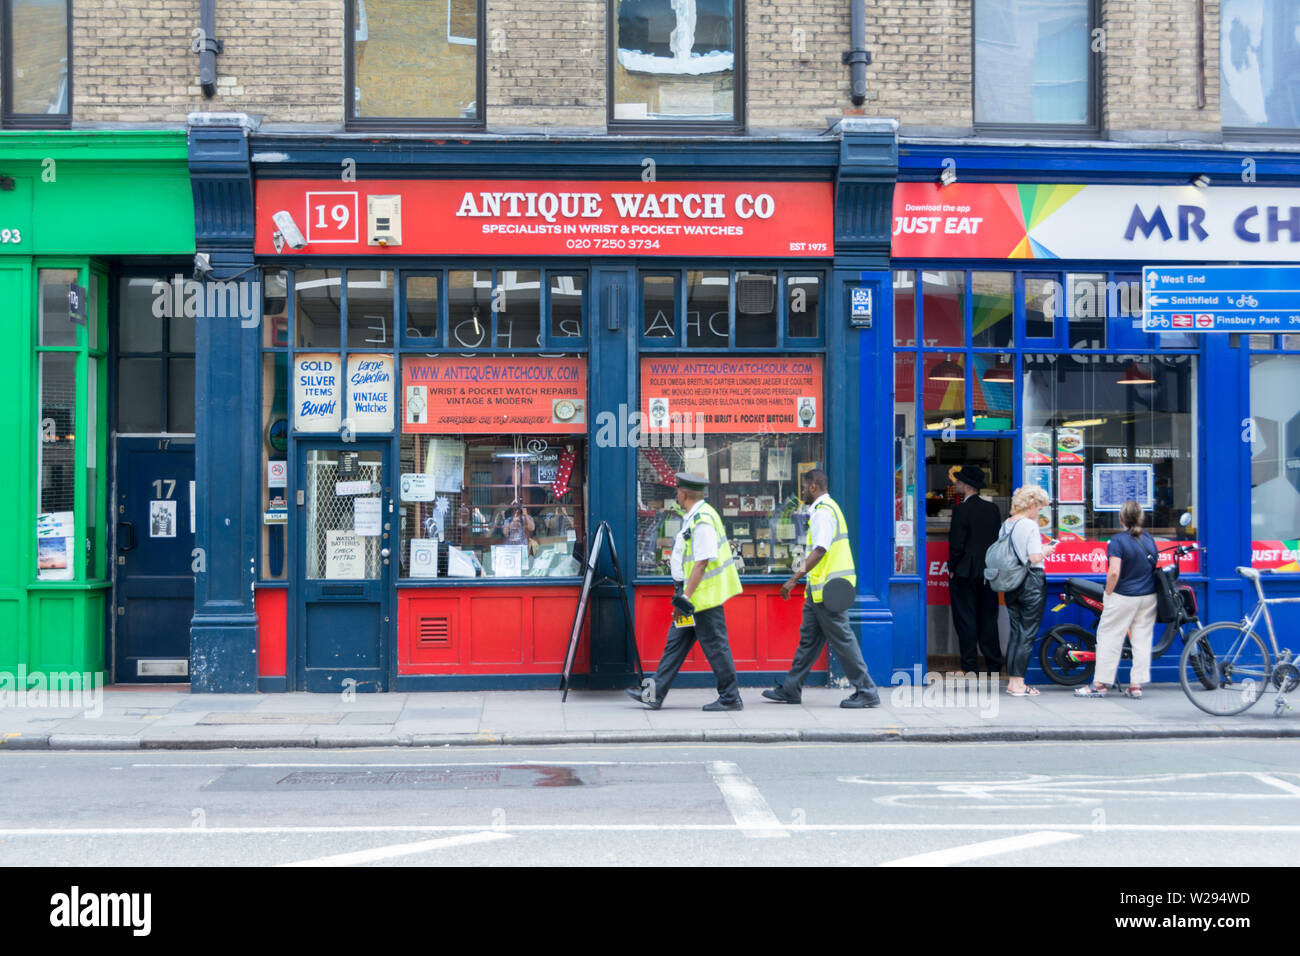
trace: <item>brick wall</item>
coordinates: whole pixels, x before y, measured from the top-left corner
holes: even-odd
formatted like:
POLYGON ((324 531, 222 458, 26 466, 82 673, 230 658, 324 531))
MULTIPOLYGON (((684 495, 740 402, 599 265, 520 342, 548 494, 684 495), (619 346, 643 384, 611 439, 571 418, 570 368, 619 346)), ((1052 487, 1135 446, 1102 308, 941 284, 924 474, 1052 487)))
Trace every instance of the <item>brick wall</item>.
POLYGON ((1119 136, 1126 131, 1143 130, 1216 132, 1220 127, 1218 62, 1220 9, 1219 0, 1205 0, 1206 104, 1202 110, 1197 108, 1196 0, 1147 0, 1139 4, 1128 0, 1104 0, 1102 16, 1106 42, 1103 97, 1108 130, 1119 136))
MULTIPOLYGON (((262 113, 266 122, 342 126, 344 114, 344 0, 224 0, 218 5, 217 34, 226 50, 218 59, 218 96, 205 100, 197 87, 198 58, 189 49, 198 25, 198 0, 73 0, 73 123, 180 123, 194 109, 262 113)), ((605 126, 607 0, 486 0, 486 115, 489 129, 532 126, 601 129, 605 126)), ((1104 0, 1102 126, 1118 138, 1143 138, 1149 131, 1216 133, 1220 124, 1218 59, 1220 0, 1206 0, 1206 106, 1196 107, 1195 0, 1104 0)), ((972 128, 972 0, 867 0, 868 93, 861 114, 899 118, 903 131, 972 128)), ((849 45, 849 0, 750 0, 745 20, 748 124, 753 131, 776 127, 818 129, 849 111, 849 70, 839 60, 849 45)), ((442 15, 447 0, 376 0, 369 4, 369 35, 358 56, 361 115, 460 115, 472 105, 474 93, 473 47, 448 41, 442 15)), ((663 89, 662 80, 615 66, 626 102, 653 102, 663 89)), ((684 102, 725 99, 725 87, 706 77, 698 81, 673 78, 670 93, 684 102)), ((58 43, 38 44, 41 31, 17 24, 34 44, 23 53, 49 74, 58 43)), ((451 0, 452 35, 474 34, 474 0, 451 0)), ((1007 70, 1008 97, 1017 97, 1020 77, 1007 70)))
POLYGON ((73 1, 74 123, 124 122, 182 124, 189 111, 238 111, 264 114, 268 121, 341 124, 343 116, 343 0, 260 0, 217 4, 216 37, 224 41, 225 53, 217 57, 218 95, 205 100, 198 86, 198 57, 189 49, 199 25, 199 0, 97 0, 93 3, 73 1))

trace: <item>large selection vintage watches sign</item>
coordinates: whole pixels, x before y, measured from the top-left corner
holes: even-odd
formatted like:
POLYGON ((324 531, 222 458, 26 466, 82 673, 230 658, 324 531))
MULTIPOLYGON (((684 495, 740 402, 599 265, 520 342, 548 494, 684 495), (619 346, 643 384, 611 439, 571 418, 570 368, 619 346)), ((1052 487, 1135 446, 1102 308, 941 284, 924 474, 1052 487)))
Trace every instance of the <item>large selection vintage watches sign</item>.
POLYGON ((461 255, 465 254, 830 257, 833 253, 833 188, 831 183, 789 182, 639 182, 454 180, 381 180, 342 182, 335 180, 265 180, 256 186, 257 253, 276 255, 274 215, 288 211, 307 243, 300 250, 283 245, 282 254, 461 255), (401 243, 383 246, 368 244, 367 211, 369 196, 401 197, 401 243))
POLYGON ((301 432, 330 433, 347 429, 351 434, 389 432, 393 428, 395 379, 392 355, 350 354, 344 371, 338 353, 300 353, 295 358, 293 381, 294 428, 301 432), (343 413, 342 397, 346 394, 346 418, 343 413))
POLYGON ((1300 259, 1300 190, 1249 186, 1200 189, 1194 186, 1140 186, 956 183, 947 187, 916 182, 897 184, 894 191, 892 255, 897 258, 995 259, 1090 259, 1152 261, 1295 261, 1300 259))
POLYGON ((586 364, 582 358, 417 357, 403 359, 403 431, 407 433, 442 434, 580 434, 586 432, 586 364))

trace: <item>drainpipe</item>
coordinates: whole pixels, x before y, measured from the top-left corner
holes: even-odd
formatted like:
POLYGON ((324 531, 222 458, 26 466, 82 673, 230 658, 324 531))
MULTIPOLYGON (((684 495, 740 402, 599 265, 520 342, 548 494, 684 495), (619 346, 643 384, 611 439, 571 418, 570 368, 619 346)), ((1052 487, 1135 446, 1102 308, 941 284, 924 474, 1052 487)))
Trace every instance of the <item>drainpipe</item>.
POLYGON ((215 0, 200 0, 200 25, 191 49, 199 56, 199 78, 203 96, 208 99, 215 95, 217 78, 215 56, 225 51, 223 42, 215 38, 215 0))
POLYGON ((842 63, 851 66, 851 101, 854 106, 861 106, 866 100, 866 66, 871 63, 871 53, 865 49, 865 0, 851 0, 851 49, 842 54, 842 63))

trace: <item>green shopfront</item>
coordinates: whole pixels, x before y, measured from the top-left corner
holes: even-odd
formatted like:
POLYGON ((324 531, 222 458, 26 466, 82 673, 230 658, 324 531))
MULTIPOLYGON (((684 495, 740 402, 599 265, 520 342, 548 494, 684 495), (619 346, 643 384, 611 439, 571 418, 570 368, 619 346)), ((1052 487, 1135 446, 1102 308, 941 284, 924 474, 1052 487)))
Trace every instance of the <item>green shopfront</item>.
MULTIPOLYGON (((157 377, 148 361, 120 351, 119 322, 182 348, 189 332, 159 315, 150 293, 161 279, 193 266, 194 214, 184 131, 0 132, 0 306, 6 345, 0 352, 0 433, 12 456, 6 509, 8 546, 0 550, 0 674, 100 674, 111 680, 134 680, 138 674, 112 674, 116 631, 131 618, 113 591, 140 570, 136 558, 150 553, 148 520, 132 523, 138 497, 170 503, 153 509, 171 520, 162 546, 188 555, 193 537, 184 535, 190 485, 160 473, 155 495, 141 469, 142 496, 115 486, 115 468, 134 459, 130 440, 180 452, 193 446, 193 365, 176 364, 157 377), (167 388, 184 421, 163 423, 129 439, 137 405, 167 404, 167 388), (132 386, 120 392, 116 382, 125 373, 132 386)), ((188 611, 179 611, 187 623, 170 629, 181 659, 188 655, 188 611)), ((159 621, 151 598, 130 609, 145 625, 159 621)), ((166 581, 145 584, 141 594, 166 595, 166 581)), ((177 592, 175 603, 192 603, 192 577, 188 596, 177 592)))

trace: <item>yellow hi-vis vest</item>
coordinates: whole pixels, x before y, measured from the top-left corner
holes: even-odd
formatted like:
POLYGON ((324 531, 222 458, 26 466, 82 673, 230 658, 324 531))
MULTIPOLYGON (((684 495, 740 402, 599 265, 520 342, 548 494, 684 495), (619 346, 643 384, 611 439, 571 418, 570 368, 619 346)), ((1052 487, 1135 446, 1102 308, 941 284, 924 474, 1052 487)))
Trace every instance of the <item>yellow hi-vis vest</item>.
MULTIPOLYGON (((847 523, 838 505, 828 497, 815 508, 830 508, 836 520, 836 531, 829 548, 820 561, 808 574, 806 591, 815 603, 821 603, 823 599, 822 591, 827 581, 837 578, 847 578, 851 584, 856 585, 855 569, 848 537, 847 523)), ((813 549, 811 519, 806 537, 807 553, 811 553, 813 549)))
POLYGON ((688 581, 691 575, 694 563, 692 533, 695 525, 702 521, 710 522, 715 532, 718 545, 718 555, 708 562, 702 579, 690 599, 695 608, 701 611, 719 606, 743 590, 720 516, 707 502, 702 502, 684 533, 683 570, 688 581))

